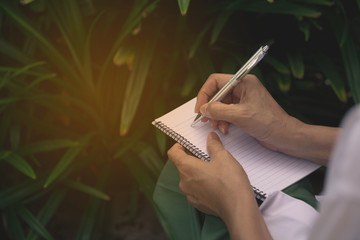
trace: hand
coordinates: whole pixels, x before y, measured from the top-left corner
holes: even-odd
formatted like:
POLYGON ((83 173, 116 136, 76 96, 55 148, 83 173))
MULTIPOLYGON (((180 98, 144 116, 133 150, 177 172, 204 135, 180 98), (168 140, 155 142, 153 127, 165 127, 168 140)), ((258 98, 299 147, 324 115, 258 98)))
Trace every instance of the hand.
POLYGON ((175 144, 168 152, 169 159, 175 164, 179 171, 180 177, 180 182, 179 187, 186 195, 189 202, 196 208, 203 212, 217 216, 230 213, 234 202, 242 198, 247 197, 254 200, 254 195, 246 174, 241 166, 223 146, 218 137, 215 133, 210 133, 207 140, 208 151, 212 161, 207 162, 187 154, 181 145, 175 144))
POLYGON ((207 118, 203 121, 210 120, 213 127, 218 127, 221 132, 226 133, 228 130, 228 123, 232 123, 238 126, 258 140, 261 144, 270 149, 275 150, 279 150, 283 144, 287 143, 287 138, 292 129, 297 127, 301 122, 289 116, 277 103, 254 75, 246 75, 235 88, 224 98, 222 102, 207 103, 231 77, 231 75, 225 74, 212 74, 200 90, 197 97, 197 102, 195 108, 195 112, 200 112, 207 118))
POLYGON ((221 132, 226 133, 228 130, 228 123, 233 123, 252 136, 262 145, 272 150, 307 159, 323 165, 326 165, 336 139, 339 133, 339 128, 335 128, 320 126, 306 124, 288 115, 277 103, 257 78, 253 75, 246 75, 240 82, 221 102, 207 103, 225 84, 230 79, 231 75, 223 74, 211 74, 199 92, 195 108, 195 112, 200 112, 205 116, 204 121, 210 120, 213 127, 218 127, 221 132))
POLYGON ((270 236, 257 206, 252 188, 250 184, 247 176, 241 165, 237 162, 229 152, 225 150, 218 136, 214 133, 210 133, 207 139, 207 146, 211 161, 207 162, 187 154, 181 145, 175 144, 168 152, 169 159, 175 164, 178 169, 180 176, 180 181, 179 188, 185 193, 189 203, 202 212, 220 217, 226 223, 232 239, 247 239, 246 236, 250 239, 266 239, 270 236))

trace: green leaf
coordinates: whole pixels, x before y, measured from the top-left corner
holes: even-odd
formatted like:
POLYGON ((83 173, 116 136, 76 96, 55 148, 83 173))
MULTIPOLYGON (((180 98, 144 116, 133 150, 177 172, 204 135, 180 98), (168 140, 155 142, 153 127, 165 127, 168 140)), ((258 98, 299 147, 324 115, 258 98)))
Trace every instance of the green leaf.
POLYGON ((143 165, 141 161, 136 157, 132 154, 129 154, 122 158, 123 161, 129 169, 132 175, 135 179, 139 185, 140 188, 148 199, 150 201, 152 201, 152 196, 155 186, 156 182, 156 178, 152 177, 143 165))
POLYGON ((290 75, 285 74, 279 74, 275 72, 272 75, 273 78, 277 81, 279 88, 282 92, 286 92, 290 90, 291 84, 291 79, 290 75))
POLYGON ((110 200, 110 196, 95 188, 84 184, 77 181, 68 180, 67 182, 66 180, 66 185, 72 188, 80 191, 89 195, 106 201, 110 200))
POLYGON ((48 240, 52 240, 54 239, 51 235, 46 229, 43 224, 41 224, 39 220, 25 207, 24 206, 20 206, 18 209, 17 214, 28 224, 30 228, 37 232, 39 235, 48 240))
MULTIPOLYGON (((190 72, 185 81, 181 89, 180 95, 182 96, 180 97, 186 98, 191 94, 194 89, 196 83, 197 77, 194 72, 190 72)), ((162 135, 164 135, 163 133, 162 135)))
POLYGON ((225 11, 221 13, 217 16, 217 17, 212 31, 210 43, 211 45, 215 43, 217 40, 220 34, 220 33, 224 27, 226 23, 229 19, 233 13, 233 11, 225 11))
POLYGON ((9 133, 9 137, 11 149, 18 149, 20 142, 21 132, 21 128, 19 124, 16 123, 11 126, 10 125, 9 133))
POLYGON ((210 28, 212 24, 212 22, 209 22, 203 29, 196 37, 194 41, 193 40, 189 51, 188 58, 191 59, 193 58, 196 52, 202 43, 203 38, 210 28))
POLYGON ((27 91, 28 91, 32 88, 39 84, 45 80, 54 79, 57 75, 55 73, 52 73, 48 74, 44 74, 35 79, 26 87, 27 91))
MULTIPOLYGON (((76 240, 86 240, 91 239, 94 228, 96 221, 99 221, 99 212, 100 208, 101 200, 97 198, 91 198, 88 203, 87 205, 79 227, 78 226, 78 230, 76 240)), ((103 190, 109 175, 110 170, 109 167, 105 167, 102 171, 98 181, 97 180, 96 188, 100 190, 103 190)))
POLYGON ((190 2, 190 0, 178 0, 178 3, 180 11, 183 16, 187 14, 185 13, 187 13, 190 2))
POLYGON ((148 0, 138 0, 134 2, 133 7, 120 32, 108 55, 106 60, 102 68, 99 78, 100 79, 99 84, 105 82, 104 79, 105 74, 109 69, 109 65, 115 54, 119 48, 126 37, 131 34, 131 33, 135 27, 139 25, 141 21, 144 16, 143 13, 155 8, 155 7, 159 1, 160 0, 155 0, 148 5, 146 6, 148 2, 148 0))
POLYGON ((15 77, 21 74, 28 72, 29 70, 38 66, 44 65, 46 63, 42 61, 38 61, 40 62, 35 62, 27 65, 23 67, 18 69, 13 73, 12 77, 15 77))
POLYGON ((27 181, 12 185, 12 186, 2 190, 0 193, 0 208, 2 209, 6 208, 15 203, 20 201, 26 197, 27 197, 35 193, 40 190, 43 183, 43 181, 39 179, 35 180, 27 181))
POLYGON ((8 229, 11 236, 11 239, 18 240, 24 240, 25 238, 24 232, 22 228, 21 223, 16 215, 15 211, 13 208, 7 211, 9 212, 6 214, 8 229))
POLYGON ((79 146, 72 147, 68 149, 53 169, 48 177, 45 182, 44 186, 45 188, 47 187, 55 180, 66 170, 69 165, 76 157, 81 151, 83 149, 90 138, 92 134, 89 134, 85 136, 78 142, 80 142, 79 146))
POLYGON ((159 25, 157 30, 155 30, 153 39, 145 46, 142 47, 137 53, 134 60, 134 65, 127 83, 125 93, 123 105, 121 114, 120 127, 120 135, 125 136, 129 129, 133 120, 140 101, 147 77, 148 73, 150 67, 153 54, 155 49, 157 37, 157 33, 160 29, 159 25))
POLYGON ((61 70, 61 72, 70 74, 74 79, 79 81, 80 79, 77 74, 71 66, 67 60, 58 50, 41 32, 36 29, 31 25, 31 21, 18 12, 16 12, 12 9, 7 6, 6 3, 0 2, 0 6, 4 11, 4 13, 8 15, 28 36, 35 39, 39 48, 45 55, 47 55, 49 60, 57 67, 61 70))
POLYGON ((262 60, 264 61, 270 65, 277 71, 282 74, 290 74, 290 71, 288 67, 283 63, 269 55, 268 55, 262 60))
POLYGON ((33 62, 33 60, 19 49, 12 44, 1 38, 0 39, 0 53, 4 55, 4 56, 8 56, 9 58, 18 62, 22 64, 28 64, 32 62, 33 62))
POLYGON ((302 54, 300 50, 298 49, 297 49, 292 52, 288 53, 288 55, 287 55, 290 67, 292 73, 295 78, 302 79, 304 76, 304 62, 302 54))
POLYGON ((36 176, 34 171, 30 165, 28 164, 26 160, 16 153, 7 151, 3 159, 15 168, 27 176, 33 179, 36 179, 36 176))
POLYGON ((0 105, 5 104, 7 104, 15 102, 19 100, 19 98, 17 97, 8 97, 4 98, 1 98, 0 101, 0 105))
POLYGON ((330 61, 329 57, 324 55, 318 54, 313 57, 313 58, 321 71, 323 72, 326 78, 330 83, 332 88, 336 94, 340 101, 345 102, 347 101, 347 97, 346 93, 345 84, 343 78, 343 77, 340 73, 337 68, 337 65, 330 61))
POLYGON ((360 0, 357 0, 357 4, 360 10, 360 0))
POLYGON ((155 177, 159 176, 163 167, 164 163, 162 159, 154 149, 148 144, 144 142, 138 142, 138 143, 134 145, 133 149, 132 149, 134 153, 136 153, 138 157, 142 160, 142 165, 146 167, 153 175, 155 177))
POLYGON ((56 139, 52 140, 45 140, 37 142, 32 143, 21 147, 18 151, 23 155, 29 155, 41 152, 46 152, 64 148, 74 147, 79 145, 79 143, 71 140, 65 139, 56 139))
POLYGON ((360 102, 360 80, 359 82, 360 76, 360 58, 359 54, 358 49, 355 43, 352 35, 350 35, 349 31, 343 30, 347 28, 347 24, 344 20, 337 16, 329 18, 331 25, 339 45, 345 70, 348 83, 353 97, 355 102, 356 103, 360 102))
POLYGON ((330 6, 334 5, 334 0, 297 0, 297 2, 304 4, 312 4, 317 5, 330 6))
POLYGON ((300 31, 302 31, 304 33, 305 41, 309 41, 310 35, 310 26, 309 22, 301 21, 299 23, 299 27, 300 31))
MULTIPOLYGON (((66 191, 62 189, 58 189, 53 192, 44 205, 38 213, 37 218, 42 225, 45 226, 50 220, 54 215, 58 209, 66 194, 66 191)), ((31 229, 28 235, 27 236, 26 240, 37 240, 39 236, 37 232, 32 229, 31 229)))
POLYGON ((21 4, 26 5, 35 1, 36 0, 20 0, 20 2, 21 4))
POLYGON ((276 1, 270 3, 266 1, 239 1, 241 2, 236 2, 232 8, 233 9, 241 10, 258 13, 263 13, 284 14, 293 15, 299 17, 305 17, 316 18, 320 16, 321 14, 319 11, 311 7, 302 4, 298 4, 290 2, 280 1, 282 2, 276 1))

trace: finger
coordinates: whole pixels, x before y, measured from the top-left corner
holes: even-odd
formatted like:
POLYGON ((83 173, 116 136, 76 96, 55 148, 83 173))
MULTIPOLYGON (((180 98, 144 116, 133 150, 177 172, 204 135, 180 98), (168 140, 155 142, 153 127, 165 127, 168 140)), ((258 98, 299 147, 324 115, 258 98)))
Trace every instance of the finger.
POLYGON ((218 125, 218 121, 216 120, 210 119, 210 123, 212 128, 216 129, 218 125))
POLYGON ((210 132, 207 138, 207 149, 209 153, 210 157, 216 156, 214 155, 218 153, 223 150, 224 150, 224 148, 220 139, 218 135, 214 132, 210 132))
POLYGON ((229 125, 228 122, 222 121, 218 121, 218 128, 223 134, 227 134, 228 132, 229 125))
POLYGON ((185 148, 180 145, 181 144, 176 143, 168 150, 167 154, 170 160, 177 166, 181 163, 183 158, 185 157, 189 157, 189 155, 185 152, 185 148))
POLYGON ((241 117, 241 113, 242 106, 239 104, 226 104, 219 102, 212 102, 214 103, 209 103, 205 104, 200 108, 200 112, 206 117, 217 120, 221 120, 232 123, 237 124, 237 123, 241 117))
POLYGON ((226 83, 231 77, 233 75, 225 74, 211 74, 200 90, 197 96, 197 101, 195 107, 195 112, 198 113, 201 106, 209 101, 226 83))

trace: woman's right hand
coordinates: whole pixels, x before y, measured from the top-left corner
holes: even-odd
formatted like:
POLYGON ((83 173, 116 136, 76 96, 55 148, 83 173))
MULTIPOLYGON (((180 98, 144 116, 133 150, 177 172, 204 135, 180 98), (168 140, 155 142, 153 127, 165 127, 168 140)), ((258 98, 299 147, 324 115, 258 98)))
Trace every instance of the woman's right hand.
POLYGON ((197 97, 197 102, 195 108, 195 112, 200 112, 206 117, 204 121, 209 120, 213 127, 218 127, 221 132, 227 133, 228 129, 228 123, 232 123, 238 126, 256 139, 264 146, 273 150, 279 150, 281 144, 289 132, 289 127, 293 127, 300 122, 289 116, 278 104, 264 87, 255 75, 246 75, 234 89, 224 98, 222 102, 207 103, 226 83, 230 79, 232 75, 224 74, 212 74, 207 80, 200 90, 197 97))

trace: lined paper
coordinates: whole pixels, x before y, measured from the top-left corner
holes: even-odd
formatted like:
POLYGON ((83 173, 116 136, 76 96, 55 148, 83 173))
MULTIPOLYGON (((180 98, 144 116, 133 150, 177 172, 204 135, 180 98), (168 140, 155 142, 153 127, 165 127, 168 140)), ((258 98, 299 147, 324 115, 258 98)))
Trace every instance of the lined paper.
POLYGON ((164 124, 179 135, 182 136, 194 145, 200 150, 208 155, 206 147, 206 140, 209 132, 214 131, 218 134, 224 146, 235 158, 243 167, 249 178, 251 185, 263 192, 267 195, 274 191, 284 189, 317 169, 319 165, 306 160, 286 155, 282 153, 272 151, 263 147, 252 137, 243 131, 238 127, 234 125, 229 126, 228 134, 224 134, 219 131, 212 128, 209 123, 199 123, 194 127, 190 127, 195 117, 194 108, 196 101, 196 97, 186 103, 152 122, 156 126, 158 122, 164 124))

